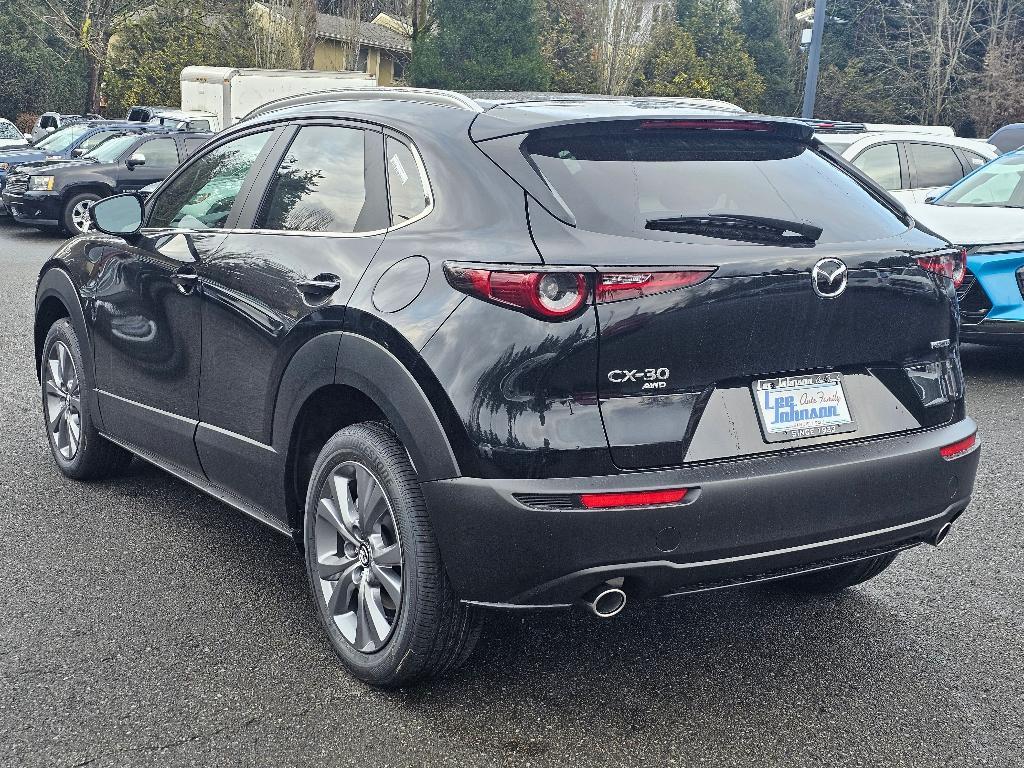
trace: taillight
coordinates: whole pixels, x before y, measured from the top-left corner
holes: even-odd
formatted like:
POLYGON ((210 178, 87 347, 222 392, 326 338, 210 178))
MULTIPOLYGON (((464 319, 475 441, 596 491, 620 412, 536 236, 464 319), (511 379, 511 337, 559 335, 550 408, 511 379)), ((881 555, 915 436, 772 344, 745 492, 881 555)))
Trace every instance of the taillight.
POLYGON ((665 272, 603 272, 598 275, 595 291, 596 301, 600 303, 610 302, 641 297, 674 290, 695 285, 709 278, 715 272, 713 267, 693 270, 665 272))
POLYGON ((587 280, 583 273, 554 271, 546 272, 518 272, 466 267, 445 263, 444 268, 447 280, 456 289, 471 295, 548 320, 561 320, 575 316, 586 303, 588 296, 587 280))
POLYGON ((977 446, 977 434, 975 433, 968 437, 940 448, 940 454, 942 458, 948 461, 958 458, 972 451, 977 446))
POLYGON ((929 272, 948 278, 953 281, 954 287, 959 288, 963 283, 966 272, 966 249, 962 248, 942 251, 919 257, 916 260, 919 266, 929 272))
POLYGON ((651 506, 669 504, 682 501, 687 494, 689 489, 682 488, 677 489, 631 492, 621 492, 581 494, 580 499, 582 507, 590 509, 651 506))

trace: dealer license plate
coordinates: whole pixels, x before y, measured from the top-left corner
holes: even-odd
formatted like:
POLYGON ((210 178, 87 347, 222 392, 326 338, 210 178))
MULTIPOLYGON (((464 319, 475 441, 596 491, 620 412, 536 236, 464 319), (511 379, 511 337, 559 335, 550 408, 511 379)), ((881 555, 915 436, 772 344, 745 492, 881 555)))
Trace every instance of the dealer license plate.
POLYGON ((826 373, 803 376, 785 377, 755 381, 751 387, 766 442, 778 442, 855 431, 857 427, 848 406, 840 373, 826 373))

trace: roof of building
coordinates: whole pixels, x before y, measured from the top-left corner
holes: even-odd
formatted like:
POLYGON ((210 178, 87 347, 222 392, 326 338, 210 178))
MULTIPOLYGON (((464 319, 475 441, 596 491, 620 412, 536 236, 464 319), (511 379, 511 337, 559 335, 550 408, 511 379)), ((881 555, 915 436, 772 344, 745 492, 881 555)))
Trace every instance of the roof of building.
POLYGON ((405 53, 411 52, 411 38, 377 22, 356 21, 352 19, 336 15, 317 13, 318 33, 320 37, 348 42, 353 42, 390 51, 405 53))

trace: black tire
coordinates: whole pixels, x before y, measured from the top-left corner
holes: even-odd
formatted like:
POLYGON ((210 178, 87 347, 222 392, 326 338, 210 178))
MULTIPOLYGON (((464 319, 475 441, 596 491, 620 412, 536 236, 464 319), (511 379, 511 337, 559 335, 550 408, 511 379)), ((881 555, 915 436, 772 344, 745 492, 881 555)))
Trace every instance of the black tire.
POLYGON ((68 477, 79 480, 98 480, 121 471, 130 463, 132 455, 101 436, 94 425, 87 383, 81 378, 86 370, 84 365, 80 342, 70 321, 66 318, 57 321, 48 331, 43 347, 40 369, 41 399, 44 427, 53 457, 60 471, 68 477), (58 448, 59 430, 55 432, 50 425, 50 414, 55 411, 48 403, 48 370, 49 362, 58 345, 62 345, 70 356, 76 372, 77 386, 77 409, 79 428, 79 438, 73 455, 67 456, 58 448))
MULTIPOLYGON (((480 635, 482 618, 480 610, 458 602, 448 581, 416 477, 405 450, 391 430, 379 423, 361 423, 339 430, 322 449, 315 463, 307 493, 303 531, 306 570, 317 615, 339 658, 356 678, 375 686, 398 687, 441 675, 458 667, 469 657, 480 635), (317 538, 318 510, 328 479, 356 463, 370 472, 383 492, 400 547, 402 596, 389 634, 374 651, 359 650, 343 633, 339 625, 343 620, 328 612, 330 582, 320 579, 317 538)), ((338 558, 342 557, 346 539, 340 536, 331 544, 331 529, 320 527, 329 551, 338 546, 338 558)), ((358 587, 353 587, 352 600, 359 600, 358 587)), ((323 514, 318 525, 326 525, 323 514)))
POLYGON ((74 222, 73 217, 74 208, 85 201, 90 204, 102 199, 101 195, 90 192, 82 192, 71 196, 65 203, 62 209, 60 222, 62 230, 72 236, 83 234, 85 230, 80 229, 74 222))
POLYGON ((779 586, 791 591, 816 594, 820 594, 837 592, 865 582, 877 576, 894 562, 899 552, 882 555, 837 567, 813 572, 779 581, 779 586))

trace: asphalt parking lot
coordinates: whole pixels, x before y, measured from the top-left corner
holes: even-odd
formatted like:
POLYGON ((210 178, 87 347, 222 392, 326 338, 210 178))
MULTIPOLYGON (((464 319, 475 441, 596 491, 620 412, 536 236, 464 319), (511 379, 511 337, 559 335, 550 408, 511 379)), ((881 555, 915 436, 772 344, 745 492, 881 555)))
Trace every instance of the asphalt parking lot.
POLYGON ((32 298, 37 270, 61 240, 0 221, 0 568, 0 766, 447 766, 823 766, 1024 765, 1024 352, 965 348, 970 410, 981 426, 984 454, 973 504, 941 549, 914 549, 872 583, 837 597, 807 600, 756 588, 632 606, 618 619, 604 623, 577 612, 494 618, 470 662, 455 676, 428 687, 390 694, 370 689, 346 676, 319 630, 306 591, 302 563, 290 542, 138 460, 124 477, 89 486, 62 479, 50 459, 41 424, 31 350, 32 298))

